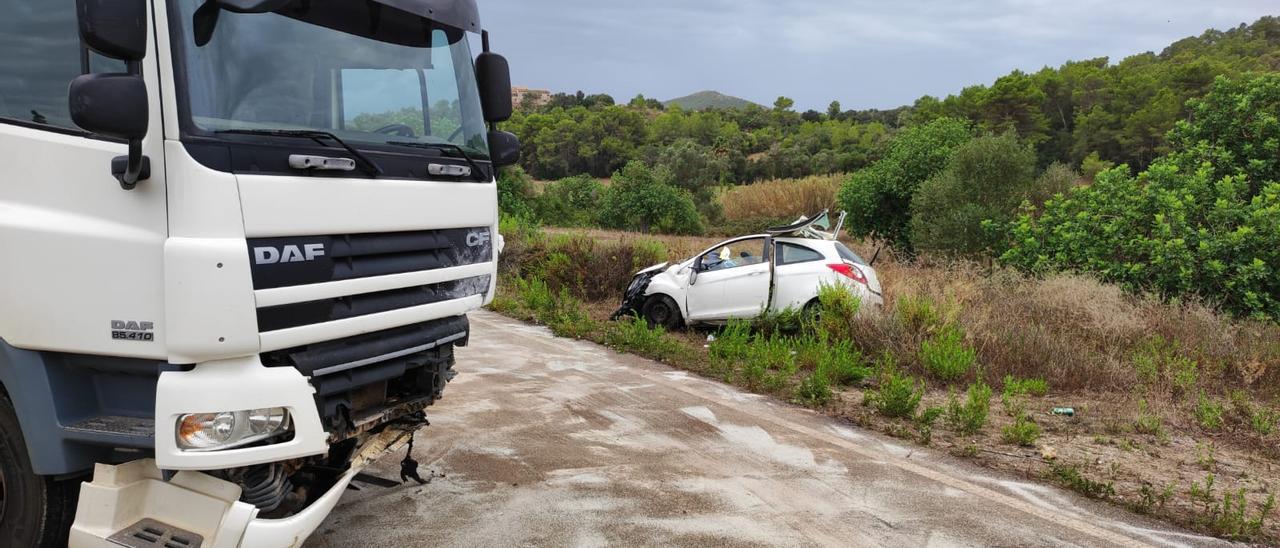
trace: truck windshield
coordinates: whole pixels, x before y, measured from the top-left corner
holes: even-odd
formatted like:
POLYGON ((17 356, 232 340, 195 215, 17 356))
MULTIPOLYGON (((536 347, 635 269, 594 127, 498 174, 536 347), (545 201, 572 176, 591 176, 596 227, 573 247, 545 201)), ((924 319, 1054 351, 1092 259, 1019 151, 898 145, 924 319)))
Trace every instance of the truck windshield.
POLYGON ((486 133, 469 43, 463 31, 372 2, 298 1, 271 13, 250 14, 220 11, 212 19, 196 12, 206 0, 172 0, 175 57, 181 61, 177 77, 185 82, 184 130, 207 134, 230 130, 322 130, 351 143, 385 145, 399 143, 457 145, 471 158, 488 159, 486 133))

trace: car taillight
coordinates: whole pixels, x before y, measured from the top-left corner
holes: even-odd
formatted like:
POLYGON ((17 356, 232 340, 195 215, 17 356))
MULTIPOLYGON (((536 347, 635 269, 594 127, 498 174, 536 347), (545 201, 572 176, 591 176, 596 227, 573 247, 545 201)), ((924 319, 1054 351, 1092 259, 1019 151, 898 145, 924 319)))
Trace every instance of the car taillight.
POLYGON ((834 271, 859 283, 866 285, 868 284, 867 278, 860 269, 852 265, 845 263, 837 263, 835 264, 828 264, 827 266, 834 271))

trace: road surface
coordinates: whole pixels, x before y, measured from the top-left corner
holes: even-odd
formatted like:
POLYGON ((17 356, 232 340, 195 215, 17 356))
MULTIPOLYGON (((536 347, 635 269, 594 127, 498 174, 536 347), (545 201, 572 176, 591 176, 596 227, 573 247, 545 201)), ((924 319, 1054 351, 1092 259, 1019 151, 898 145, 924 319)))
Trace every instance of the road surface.
MULTIPOLYGON (((556 338, 547 331, 488 313, 473 314, 471 346, 459 351, 457 376, 442 401, 428 411, 433 425, 418 434, 414 457, 436 476, 428 485, 351 490, 307 545, 313 547, 384 546, 599 546, 608 545, 721 546, 1147 546, 1196 546, 1217 544, 1213 539, 1186 533, 1056 488, 997 474, 929 449, 910 446, 811 412, 589 343, 556 338)), ((368 471, 383 477, 398 478, 400 453, 383 459, 368 471)))

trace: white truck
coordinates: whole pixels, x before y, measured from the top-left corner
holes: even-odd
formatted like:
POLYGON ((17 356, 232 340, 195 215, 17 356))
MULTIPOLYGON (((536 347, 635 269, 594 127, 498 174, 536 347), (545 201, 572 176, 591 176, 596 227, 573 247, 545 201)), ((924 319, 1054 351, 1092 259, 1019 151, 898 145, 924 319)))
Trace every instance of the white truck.
POLYGON ((18 546, 274 547, 299 545, 315 530, 366 463, 410 441, 453 373, 454 349, 469 340, 467 313, 492 300, 498 255, 496 168, 518 161, 519 143, 494 126, 511 115, 510 77, 505 59, 491 52, 474 0, 0 0, 0 394, 0 544, 18 546))

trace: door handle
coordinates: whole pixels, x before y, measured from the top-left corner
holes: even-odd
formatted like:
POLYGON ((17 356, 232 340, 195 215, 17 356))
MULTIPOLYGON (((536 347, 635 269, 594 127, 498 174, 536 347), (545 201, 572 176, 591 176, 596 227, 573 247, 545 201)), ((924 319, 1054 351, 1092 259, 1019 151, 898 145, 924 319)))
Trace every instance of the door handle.
POLYGON ((762 275, 766 273, 764 272, 752 272, 754 273, 750 273, 746 276, 751 277, 762 275))

